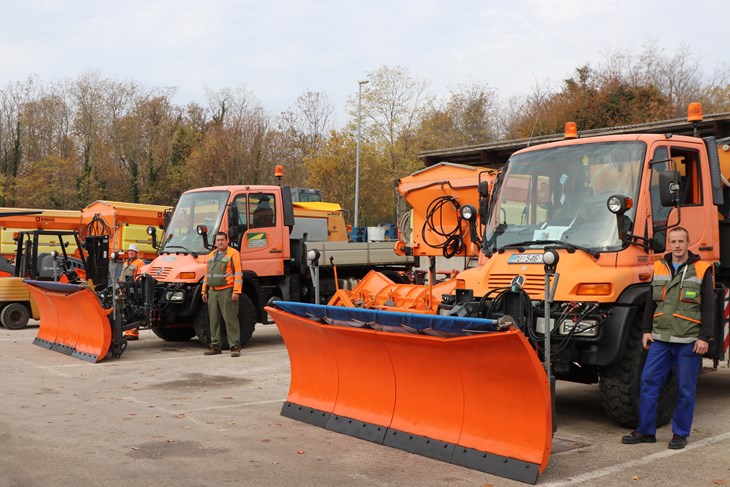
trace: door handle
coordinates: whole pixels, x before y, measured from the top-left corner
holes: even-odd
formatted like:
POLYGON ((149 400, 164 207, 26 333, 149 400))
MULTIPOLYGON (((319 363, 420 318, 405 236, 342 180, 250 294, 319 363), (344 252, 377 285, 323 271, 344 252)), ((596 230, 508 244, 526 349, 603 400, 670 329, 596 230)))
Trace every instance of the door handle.
POLYGON ((273 249, 269 251, 269 252, 273 254, 274 253, 283 253, 283 250, 277 249, 273 249))

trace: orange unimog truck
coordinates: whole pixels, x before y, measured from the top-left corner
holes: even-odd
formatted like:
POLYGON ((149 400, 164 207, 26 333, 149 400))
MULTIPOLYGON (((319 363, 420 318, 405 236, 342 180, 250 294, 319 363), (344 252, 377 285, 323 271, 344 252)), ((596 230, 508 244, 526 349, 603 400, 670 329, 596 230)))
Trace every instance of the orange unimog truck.
MULTIPOLYGON (((282 415, 324 428, 533 484, 547 466, 554 430, 554 379, 598 384, 605 413, 622 425, 636 426, 640 378, 646 354, 641 345, 641 322, 652 279, 653 263, 667 252, 667 232, 680 225, 690 232, 690 250, 715 265, 716 299, 715 337, 706 356, 718 364, 728 350, 728 304, 730 280, 730 139, 664 134, 618 134, 579 138, 574 124, 566 124, 566 140, 521 149, 511 156, 492 185, 489 199, 480 199, 480 210, 461 213, 471 226, 481 223, 481 266, 464 270, 455 278, 429 287, 398 284, 375 272, 367 276, 351 291, 339 290, 326 306, 274 301, 267 309, 279 328, 290 355, 292 381, 282 415)), ((669 420, 677 400, 676 381, 671 377, 663 388, 657 420, 661 425, 669 420)), ((701 121, 701 109, 691 106, 689 121, 701 121)))
MULTIPOLYGON (((579 138, 574 124, 566 124, 566 140, 521 149, 512 155, 493 185, 488 207, 479 209, 486 216, 481 249, 487 258, 480 267, 466 270, 434 290, 430 300, 412 301, 413 290, 369 276, 351 292, 341 291, 330 303, 366 302, 372 308, 488 318, 505 314, 513 316, 542 359, 548 346, 552 371, 556 379, 599 384, 602 405, 609 416, 621 425, 634 426, 637 422, 639 380, 645 358, 640 339, 642 315, 652 277, 653 265, 667 250, 667 231, 680 225, 690 230, 690 250, 714 265, 717 288, 716 337, 707 356, 717 363, 727 354, 729 338, 726 310, 730 277, 730 141, 668 134, 609 135, 579 138), (554 269, 560 277, 549 282, 553 291, 549 305, 550 343, 546 342, 545 278, 554 269), (544 255, 557 259, 557 266, 545 266, 544 255)), ((660 402, 658 424, 669 422, 678 394, 672 379, 666 384, 660 402)), ((701 107, 691 107, 689 121, 701 121, 701 107)))
POLYGON ((159 245, 159 256, 142 270, 145 275, 134 281, 136 299, 129 300, 123 309, 125 327, 131 323, 150 327, 157 336, 167 341, 185 341, 196 335, 206 347, 210 344, 210 335, 207 307, 201 298, 201 285, 206 270, 205 257, 213 248, 214 234, 219 231, 228 232, 232 246, 241 252, 243 264, 243 294, 239 306, 242 344, 251 337, 256 323, 268 323, 264 307, 271 297, 297 301, 325 302, 340 288, 350 289, 371 270, 387 271, 390 276, 397 276, 396 271, 408 271, 417 261, 413 256, 397 256, 393 250, 393 242, 347 242, 343 210, 337 204, 316 202, 292 202, 290 188, 275 186, 221 186, 190 190, 181 195, 159 245))

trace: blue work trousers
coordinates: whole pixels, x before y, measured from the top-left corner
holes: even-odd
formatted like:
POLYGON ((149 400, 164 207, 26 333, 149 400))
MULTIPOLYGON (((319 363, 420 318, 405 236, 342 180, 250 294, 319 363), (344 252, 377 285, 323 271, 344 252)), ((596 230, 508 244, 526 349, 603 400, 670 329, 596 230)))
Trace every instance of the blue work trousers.
POLYGON ((650 346, 642 374, 641 381, 639 412, 639 426, 636 430, 643 434, 654 435, 656 431, 656 420, 658 403, 662 388, 673 367, 679 392, 678 401, 672 419, 672 430, 674 434, 686 437, 690 435, 695 403, 697 379, 701 368, 701 356, 693 351, 694 343, 673 343, 654 341, 650 346))

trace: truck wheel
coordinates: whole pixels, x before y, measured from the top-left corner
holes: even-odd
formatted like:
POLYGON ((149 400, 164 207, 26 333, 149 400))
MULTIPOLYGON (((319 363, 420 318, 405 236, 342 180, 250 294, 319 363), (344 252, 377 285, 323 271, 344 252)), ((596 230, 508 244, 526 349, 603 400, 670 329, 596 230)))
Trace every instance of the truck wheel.
POLYGON ((0 313, 0 323, 7 328, 11 330, 18 330, 27 326, 30 316, 30 311, 27 306, 21 303, 11 303, 4 307, 0 313))
MULTIPOLYGON (((250 298, 243 293, 239 299, 239 322, 241 343, 242 347, 251 337, 255 329, 256 321, 256 310, 250 298)), ((207 304, 203 304, 196 313, 193 320, 193 325, 195 333, 200 341, 205 347, 209 347, 211 343, 211 336, 207 304)), ((227 338, 225 327, 223 327, 221 335, 221 348, 226 349, 230 348, 227 338)))
MULTIPOLYGON (((630 428, 638 427, 640 387, 641 374, 648 352, 642 348, 641 338, 642 334, 640 325, 642 310, 639 309, 637 317, 632 325, 624 353, 617 363, 603 368, 599 378, 599 385, 602 405, 607 415, 620 425, 630 428)), ((678 390, 673 371, 660 394, 656 422, 657 427, 664 425, 670 421, 678 398, 678 390)))
POLYGON ((193 328, 199 340, 204 347, 209 347, 211 342, 211 337, 207 304, 202 303, 196 312, 193 319, 193 328))
POLYGON ((194 328, 183 328, 179 327, 163 328, 156 327, 151 329, 156 336, 166 341, 173 342, 184 342, 189 340, 196 335, 194 328))

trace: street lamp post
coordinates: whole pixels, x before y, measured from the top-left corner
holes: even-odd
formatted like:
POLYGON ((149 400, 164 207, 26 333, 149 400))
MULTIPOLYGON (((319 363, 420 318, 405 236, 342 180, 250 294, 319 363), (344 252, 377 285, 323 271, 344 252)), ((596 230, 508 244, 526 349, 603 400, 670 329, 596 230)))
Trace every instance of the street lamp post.
POLYGON ((359 224, 359 185, 360 163, 361 126, 361 110, 362 88, 363 85, 369 83, 368 79, 362 81, 358 81, 359 86, 358 103, 358 117, 357 124, 358 128, 356 150, 356 170, 355 181, 354 226, 356 229, 359 224))

